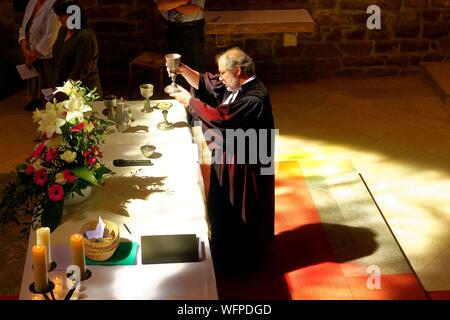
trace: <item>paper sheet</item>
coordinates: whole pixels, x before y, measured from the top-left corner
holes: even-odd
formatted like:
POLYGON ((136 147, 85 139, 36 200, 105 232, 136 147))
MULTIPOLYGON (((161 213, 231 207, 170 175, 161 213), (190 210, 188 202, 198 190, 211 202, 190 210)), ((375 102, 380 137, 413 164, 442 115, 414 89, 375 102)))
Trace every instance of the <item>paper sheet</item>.
POLYGON ((98 239, 103 238, 105 228, 105 224, 101 218, 102 217, 99 217, 99 221, 97 226, 95 230, 87 231, 85 231, 85 232, 87 239, 98 239))
POLYGON ((38 73, 36 69, 35 69, 33 65, 31 69, 29 68, 24 64, 20 65, 17 65, 16 68, 22 80, 25 80, 39 76, 38 75, 38 73))
POLYGON ((51 101, 51 100, 53 96, 53 91, 55 91, 51 88, 45 88, 47 89, 42 89, 41 92, 47 101, 51 101))

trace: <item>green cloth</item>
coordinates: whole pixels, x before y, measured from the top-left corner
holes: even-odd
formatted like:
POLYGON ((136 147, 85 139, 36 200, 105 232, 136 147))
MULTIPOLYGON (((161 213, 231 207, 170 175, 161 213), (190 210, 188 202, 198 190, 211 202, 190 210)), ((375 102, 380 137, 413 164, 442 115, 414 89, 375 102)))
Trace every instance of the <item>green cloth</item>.
POLYGON ((137 242, 120 242, 115 252, 112 257, 105 261, 94 261, 86 257, 86 264, 89 265, 136 265, 136 256, 138 244, 137 242))

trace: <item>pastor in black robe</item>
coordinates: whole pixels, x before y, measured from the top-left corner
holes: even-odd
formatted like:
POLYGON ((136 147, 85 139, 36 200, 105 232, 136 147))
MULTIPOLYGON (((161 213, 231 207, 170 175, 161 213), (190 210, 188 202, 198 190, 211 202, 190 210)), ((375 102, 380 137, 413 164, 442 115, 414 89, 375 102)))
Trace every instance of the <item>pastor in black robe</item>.
POLYGON ((257 264, 261 261, 267 243, 274 239, 274 174, 261 173, 263 168, 273 167, 274 138, 273 134, 274 124, 270 99, 267 90, 258 77, 242 85, 234 101, 228 104, 221 103, 231 94, 220 80, 218 75, 207 73, 200 76, 198 95, 190 99, 189 111, 201 122, 203 132, 214 159, 210 175, 210 186, 207 202, 208 215, 211 231, 211 246, 215 263, 225 267, 230 267, 236 270, 257 264), (237 162, 237 144, 236 132, 229 129, 245 132, 253 131, 257 133, 257 142, 245 140, 246 157, 237 162), (256 161, 248 153, 252 151, 271 156, 271 163, 264 161, 258 156, 256 161), (228 150, 226 142, 228 135, 228 141, 234 141, 235 150, 228 150), (258 134, 266 131, 266 136, 258 134), (218 154, 218 145, 222 148, 218 154), (261 144, 266 145, 261 150, 261 144))

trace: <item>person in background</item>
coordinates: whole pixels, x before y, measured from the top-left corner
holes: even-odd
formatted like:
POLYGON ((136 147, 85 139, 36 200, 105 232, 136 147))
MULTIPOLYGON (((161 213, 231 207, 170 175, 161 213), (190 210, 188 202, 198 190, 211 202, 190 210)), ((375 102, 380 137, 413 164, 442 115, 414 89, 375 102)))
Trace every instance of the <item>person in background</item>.
POLYGON ((199 118, 206 139, 212 152, 213 163, 210 174, 210 186, 207 201, 208 216, 211 230, 211 246, 215 265, 227 271, 239 272, 259 267, 264 260, 268 243, 274 239, 274 174, 273 163, 274 141, 274 122, 271 103, 267 90, 260 79, 256 75, 253 60, 239 48, 232 48, 219 55, 217 59, 219 74, 206 73, 202 74, 182 63, 177 71, 199 92, 199 98, 194 97, 186 90, 171 95, 199 118), (262 153, 271 157, 272 161, 267 162, 260 157, 262 153), (244 136, 256 133, 254 142, 244 136), (260 134, 266 132, 265 136, 260 134))
POLYGON ((155 0, 158 8, 167 22, 168 26, 167 40, 168 48, 171 53, 178 53, 182 55, 182 61, 196 70, 203 72, 204 29, 204 11, 205 0, 155 0))
MULTIPOLYGON (((159 10, 167 22, 167 36, 168 50, 172 53, 178 53, 182 56, 181 61, 199 72, 203 72, 204 46, 204 10, 205 0, 155 0, 159 10)), ((194 114, 188 113, 188 123, 192 125, 197 119, 194 114)), ((178 80, 180 85, 186 87, 190 85, 182 78, 178 80)), ((195 97, 197 94, 195 88, 191 86, 190 91, 195 97)))
POLYGON ((31 69, 33 65, 38 73, 38 77, 32 78, 27 80, 27 84, 28 90, 31 96, 31 100, 23 109, 30 111, 42 107, 41 90, 51 87, 51 82, 52 66, 53 62, 52 57, 52 48, 57 36, 60 26, 58 19, 52 8, 55 0, 30 0, 27 5, 21 26, 19 30, 19 36, 18 41, 27 67, 31 69))
POLYGON ((54 74, 53 87, 61 86, 69 79, 77 81, 78 80, 82 81, 85 86, 91 89, 97 88, 97 92, 101 97, 103 96, 97 63, 99 56, 99 51, 96 34, 88 24, 87 18, 84 9, 78 0, 57 0, 52 7, 62 25, 53 47, 54 63, 54 74), (67 12, 67 8, 74 5, 79 6, 81 14, 81 29, 74 28, 68 23, 69 15, 67 12))

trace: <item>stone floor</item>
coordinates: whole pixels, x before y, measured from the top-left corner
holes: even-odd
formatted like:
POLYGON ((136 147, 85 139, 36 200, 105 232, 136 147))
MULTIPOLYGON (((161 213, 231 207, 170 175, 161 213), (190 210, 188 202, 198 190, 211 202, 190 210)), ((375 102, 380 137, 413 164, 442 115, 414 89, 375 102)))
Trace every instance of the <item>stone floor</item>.
MULTIPOLYGON (((331 164, 349 160, 365 180, 377 203, 387 223, 421 282, 427 291, 439 291, 450 290, 450 232, 450 110, 419 77, 402 77, 398 78, 329 79, 312 82, 301 82, 267 83, 272 100, 276 124, 281 132, 277 142, 276 160, 299 159, 303 161, 320 160, 331 164)), ((33 139, 36 128, 31 119, 31 113, 23 111, 22 107, 26 101, 25 91, 0 101, 0 114, 2 118, 0 150, 0 175, 9 172, 28 155, 33 146, 33 139)), ((27 239, 19 240, 17 230, 12 230, 5 236, 0 236, 0 296, 17 294, 21 279, 27 239)))

